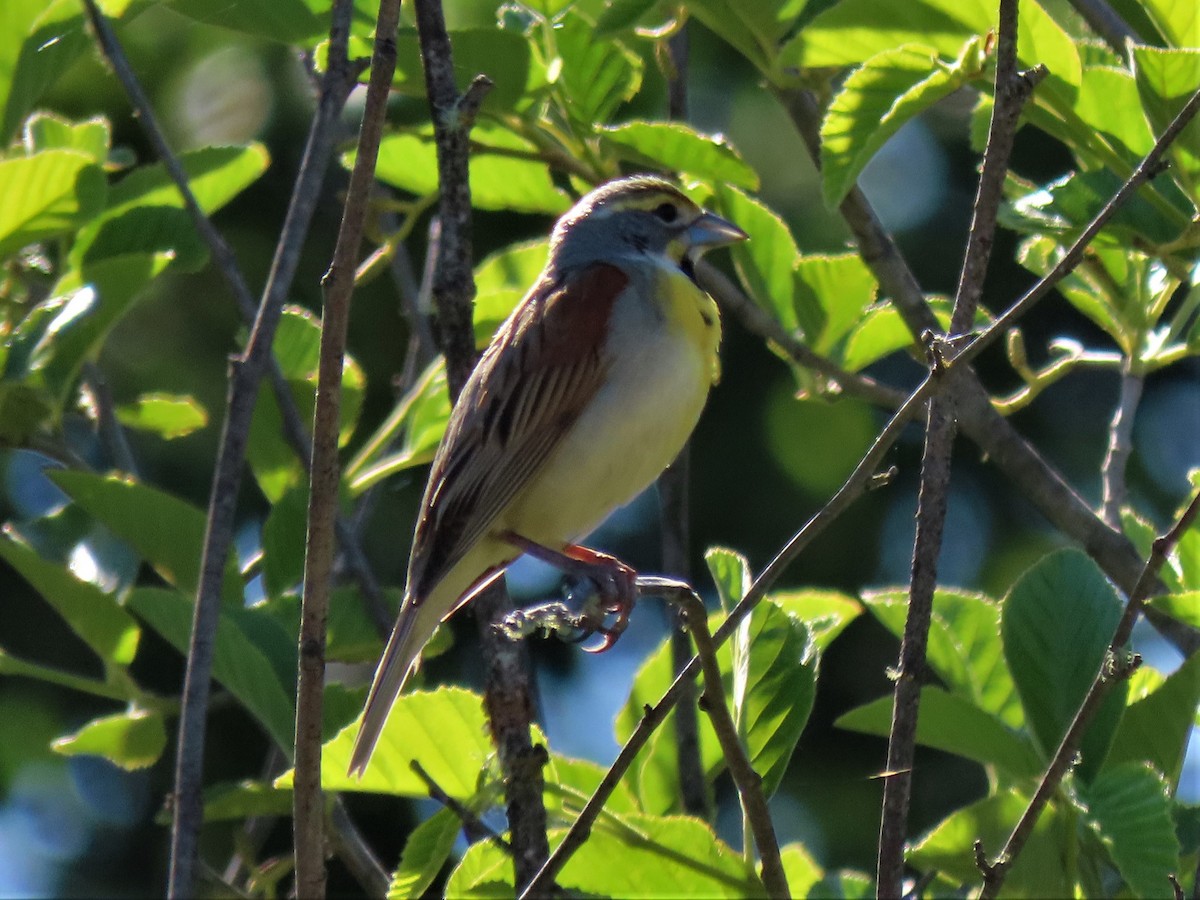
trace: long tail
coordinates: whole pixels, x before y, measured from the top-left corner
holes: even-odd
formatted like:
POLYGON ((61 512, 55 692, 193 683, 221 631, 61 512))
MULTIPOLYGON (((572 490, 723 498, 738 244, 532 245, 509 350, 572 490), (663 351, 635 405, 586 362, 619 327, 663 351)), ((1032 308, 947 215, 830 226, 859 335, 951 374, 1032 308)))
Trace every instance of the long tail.
POLYGON ((411 597, 406 596, 378 668, 365 705, 362 723, 353 748, 349 771, 350 775, 361 775, 369 761, 395 700, 415 668, 421 650, 433 633, 441 618, 435 604, 413 602, 411 597))

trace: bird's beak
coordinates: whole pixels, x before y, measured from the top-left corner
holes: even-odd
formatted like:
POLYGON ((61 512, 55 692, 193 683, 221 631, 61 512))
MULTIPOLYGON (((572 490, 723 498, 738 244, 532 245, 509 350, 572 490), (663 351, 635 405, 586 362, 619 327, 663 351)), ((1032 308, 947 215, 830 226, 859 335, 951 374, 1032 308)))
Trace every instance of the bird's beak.
POLYGON ((687 228, 687 241, 691 248, 703 250, 747 240, 749 236, 741 229, 727 220, 710 212, 705 212, 687 228))

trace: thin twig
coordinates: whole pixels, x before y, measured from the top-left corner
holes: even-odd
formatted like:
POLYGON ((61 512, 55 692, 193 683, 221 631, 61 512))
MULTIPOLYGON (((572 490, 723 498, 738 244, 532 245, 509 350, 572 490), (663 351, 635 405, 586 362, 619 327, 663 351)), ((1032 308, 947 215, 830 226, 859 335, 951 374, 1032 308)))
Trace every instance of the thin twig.
POLYGON ((1003 849, 993 862, 987 860, 980 842, 976 841, 976 858, 984 878, 981 900, 997 897, 1007 875, 1033 831, 1039 817, 1072 766, 1084 734, 1112 686, 1129 676, 1138 666, 1141 658, 1126 649, 1136 620, 1157 582, 1157 574, 1184 533, 1200 514, 1200 491, 1198 491, 1179 518, 1167 532, 1155 540, 1138 582, 1129 596, 1104 660, 1025 811, 1014 828, 1003 849))
MULTIPOLYGON (((328 68, 272 266, 246 349, 232 361, 225 416, 212 485, 181 711, 175 779, 174 814, 168 894, 175 898, 191 895, 202 816, 201 789, 207 711, 213 651, 225 561, 229 551, 251 417, 259 383, 270 362, 272 339, 292 282, 332 150, 334 124, 357 77, 346 56, 351 2, 340 0, 333 9, 328 68)), ((85 0, 85 8, 101 47, 130 98, 155 149, 182 194, 185 206, 211 249, 220 270, 230 279, 241 307, 246 299, 232 274, 238 271, 231 251, 212 226, 187 187, 187 176, 154 122, 153 112, 108 22, 93 0, 85 0)))
POLYGON ((396 58, 395 38, 401 0, 380 0, 370 73, 356 153, 331 265, 322 282, 324 297, 312 446, 312 456, 300 630, 298 644, 299 672, 298 678, 293 801, 293 823, 296 888, 299 897, 318 898, 325 897, 325 816, 321 777, 322 735, 326 634, 330 598, 340 480, 338 445, 342 380, 350 307, 357 259, 359 255, 396 58))
POLYGON ((493 841, 508 853, 512 852, 510 843, 475 815, 473 811, 447 793, 428 773, 417 759, 410 760, 410 766, 414 772, 425 784, 430 798, 440 803, 452 812, 460 821, 467 839, 472 843, 485 839, 493 841))
MULTIPOLYGON (((657 486, 660 503, 662 570, 687 582, 691 582, 690 527, 690 468, 691 448, 689 439, 669 468, 660 475, 657 486)), ((706 819, 712 815, 701 753, 694 683, 688 680, 674 716, 675 747, 679 794, 684 812, 706 819)), ((659 57, 666 76, 668 91, 668 117, 673 120, 686 120, 688 116, 688 79, 690 56, 689 30, 686 23, 665 42, 665 55, 659 57)), ((685 667, 692 657, 691 644, 685 629, 682 611, 668 604, 664 609, 669 629, 673 676, 685 667)))
MULTIPOLYGON (((954 395, 960 428, 1058 530, 1079 544, 1117 585, 1128 592, 1138 578, 1142 562, 1129 539, 1103 522, 1080 496, 994 408, 989 395, 974 373, 965 373, 950 388, 954 395)), ((880 284, 882 293, 893 301, 914 337, 940 328, 900 250, 858 188, 853 188, 838 208, 855 237, 860 254, 880 284)), ((777 90, 777 95, 797 128, 815 162, 819 162, 820 110, 810 93, 800 90, 777 90)), ((1151 608, 1146 613, 1152 624, 1187 655, 1200 650, 1200 634, 1151 608)), ((1165 148, 1196 111, 1186 107, 1145 161, 1157 172, 1165 148)), ((1135 173, 1127 184, 1140 185, 1151 172, 1135 173)), ((1096 218, 1100 228, 1109 219, 1105 209, 1096 218)), ((1050 283, 1057 283, 1063 272, 1057 271, 1050 283)), ((1088 242, 1076 243, 1080 253, 1088 242)), ((1077 258, 1071 259, 1068 269, 1079 263, 1077 258)), ((1035 290, 1049 290, 1038 285, 1035 290)))
POLYGON ((389 875, 375 856, 367 842, 352 820, 342 800, 339 796, 334 799, 330 813, 330 843, 334 851, 362 887, 367 896, 375 900, 383 900, 387 895, 390 882, 389 875))
POLYGON ((709 716, 740 798, 746 821, 750 824, 762 866, 761 876, 769 898, 788 898, 790 894, 773 823, 762 787, 762 779, 753 768, 738 735, 737 728, 728 707, 715 646, 707 624, 707 612, 702 600, 686 583, 680 583, 672 593, 673 602, 680 604, 685 613, 687 626, 695 643, 703 675, 702 707, 709 716))
POLYGON ((1118 401, 1109 426, 1109 437, 1106 455, 1101 468, 1102 493, 1101 518, 1114 529, 1121 528, 1120 513, 1127 493, 1126 480, 1127 465, 1133 451, 1133 424, 1144 387, 1144 376, 1131 370, 1130 359, 1123 364, 1118 401))
MULTIPOLYGON (((1071 265, 1060 263, 1007 311, 948 362, 939 380, 929 375, 892 416, 864 456, 832 498, 793 535, 753 583, 713 636, 718 648, 810 542, 870 488, 884 458, 910 420, 923 409, 941 379, 949 380, 956 370, 966 372, 970 362, 995 342, 1058 283, 1080 259, 1086 246, 1132 194, 1157 168, 1162 155, 1200 106, 1200 92, 1196 93, 1160 138, 1141 165, 1068 250, 1071 265)), ((640 722, 554 852, 520 897, 532 897, 547 887, 573 853, 585 841, 603 806, 642 748, 678 701, 682 681, 697 676, 700 662, 694 658, 655 705, 647 707, 640 722)))
MULTIPOLYGON (((949 493, 952 451, 956 430, 953 395, 934 396, 928 407, 907 613, 895 679, 893 710, 885 772, 876 880, 878 896, 899 898, 903 893, 904 855, 914 762, 921 687, 949 493)), ((994 105, 968 240, 950 325, 952 336, 966 332, 974 321, 988 267, 1005 177, 1020 112, 1036 84, 1047 73, 1026 77, 1017 72, 1018 0, 1000 0, 994 105)), ((935 354, 932 365, 936 373, 939 363, 935 354)))

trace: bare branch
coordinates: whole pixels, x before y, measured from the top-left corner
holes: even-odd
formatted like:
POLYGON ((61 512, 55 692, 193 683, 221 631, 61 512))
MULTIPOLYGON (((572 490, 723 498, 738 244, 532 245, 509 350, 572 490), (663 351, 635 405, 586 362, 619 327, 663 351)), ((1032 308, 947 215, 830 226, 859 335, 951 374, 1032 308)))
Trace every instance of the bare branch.
POLYGON ((690 586, 681 582, 676 587, 670 598, 685 610, 686 622, 695 643, 704 681, 701 704, 711 721, 738 792, 746 820, 750 825, 762 864, 762 879, 769 898, 788 898, 790 893, 773 824, 762 787, 762 779, 754 770, 740 740, 727 703, 715 646, 707 624, 707 612, 702 601, 690 586))
POLYGON ((511 845, 504 838, 483 822, 467 807, 447 793, 427 772, 418 760, 414 759, 409 763, 412 770, 425 784, 430 798, 440 803, 457 816, 469 841, 473 843, 485 839, 491 840, 511 854, 511 845))
POLYGON ((1101 518, 1115 530, 1121 527, 1120 512, 1126 496, 1126 470, 1133 448, 1133 424, 1144 386, 1144 377, 1129 370, 1131 361, 1127 360, 1123 367, 1118 401, 1109 426, 1109 437, 1106 455, 1101 468, 1102 493, 1101 518))
MULTIPOLYGON (((877 890, 880 897, 899 897, 903 894, 904 854, 915 752, 921 686, 949 492, 952 450, 956 429, 953 395, 934 396, 928 407, 907 615, 896 673, 892 722, 889 737, 877 864, 877 890)), ((1021 108, 1046 72, 1024 77, 1016 69, 1018 0, 1000 0, 994 107, 965 255, 951 320, 951 335, 963 334, 973 324, 988 267, 1005 177, 1021 108)), ((937 371, 936 354, 932 366, 937 371)))
POLYGON ((325 896, 325 815, 321 779, 322 733, 326 637, 340 480, 338 449, 342 377, 354 276, 361 244, 396 59, 395 35, 398 25, 400 0, 380 0, 370 74, 356 154, 332 261, 323 281, 324 298, 312 445, 312 469, 307 516, 307 532, 301 616, 298 646, 299 669, 297 701, 293 803, 293 824, 296 890, 299 897, 318 898, 325 896))
POLYGON ((91 395, 94 406, 97 428, 101 440, 114 464, 122 471, 137 476, 138 469, 124 429, 116 416, 115 404, 104 373, 95 362, 88 361, 83 364, 83 377, 91 395))
POLYGON ((1087 22, 1090 27, 1119 55, 1124 56, 1126 49, 1126 42, 1146 43, 1141 37, 1112 7, 1106 0, 1070 0, 1071 4, 1087 22))
POLYGON ((330 815, 330 843, 334 851, 372 900, 382 900, 386 897, 390 881, 389 874, 382 866, 349 815, 341 798, 334 798, 330 815))
POLYGON ((988 861, 980 842, 976 842, 976 859, 984 879, 980 897, 984 900, 997 897, 1007 875, 1031 834, 1042 812, 1072 766, 1084 734, 1112 686, 1133 673, 1141 662, 1140 657, 1126 649, 1133 627, 1145 601, 1157 585, 1157 574, 1184 533, 1200 514, 1200 491, 1198 491, 1180 517, 1166 533, 1156 539, 1136 585, 1130 593, 1121 618, 1116 627, 1108 652, 1025 811, 1014 828, 1002 851, 994 861, 988 861))

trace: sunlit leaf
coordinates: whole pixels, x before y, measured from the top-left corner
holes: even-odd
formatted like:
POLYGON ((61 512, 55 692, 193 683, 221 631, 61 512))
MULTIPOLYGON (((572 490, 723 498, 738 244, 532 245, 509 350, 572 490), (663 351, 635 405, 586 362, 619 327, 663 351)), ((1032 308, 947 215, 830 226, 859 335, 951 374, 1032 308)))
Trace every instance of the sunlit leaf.
POLYGON ((1100 773, 1084 793, 1089 823, 1097 832, 1135 896, 1151 898, 1169 896, 1169 876, 1176 873, 1180 849, 1172 817, 1169 796, 1161 775, 1145 764, 1127 763, 1100 773))
POLYGON ((793 236, 781 217, 760 202, 734 187, 718 185, 716 195, 720 213, 753 236, 752 240, 735 244, 730 249, 735 266, 752 299, 776 318, 789 331, 798 327, 794 301, 796 268, 800 260, 800 254, 793 236))
POLYGON ((219 4, 214 4, 209 0, 170 0, 169 5, 179 13, 208 24, 283 43, 302 43, 313 40, 322 35, 327 29, 302 0, 224 0, 219 4))
POLYGON ((423 895, 449 858, 462 826, 458 816, 450 809, 444 808, 439 810, 413 830, 406 841, 399 865, 391 877, 387 893, 388 900, 416 900, 423 895))
POLYGON ((850 75, 830 103, 821 130, 822 177, 825 201, 830 208, 836 207, 854 185, 860 173, 873 156, 900 127, 933 104, 982 75, 985 59, 982 39, 975 37, 965 44, 952 64, 943 63, 936 49, 913 44, 890 49, 871 57, 850 75))
POLYGON ((208 413, 192 396, 168 394, 155 392, 140 395, 133 403, 121 405, 116 409, 118 420, 127 427, 157 433, 167 440, 185 436, 206 426, 208 422, 208 413))
POLYGON ((759 186, 758 174, 748 165, 722 135, 708 136, 682 123, 636 120, 600 129, 602 140, 613 147, 620 158, 642 165, 650 165, 668 172, 679 172, 714 182, 732 184, 748 190, 757 190, 759 186))
POLYGON ((0 196, 5 197, 0 209, 0 257, 7 256, 27 245, 73 231, 103 208, 106 189, 104 175, 98 164, 86 153, 71 149, 52 149, 29 156, 0 160, 0 196))
POLYGON ((145 768, 157 762, 166 747, 167 736, 162 714, 145 710, 133 711, 94 719, 72 734, 58 739, 51 744, 54 751, 65 756, 91 755, 103 757, 123 769, 134 770, 145 768))

